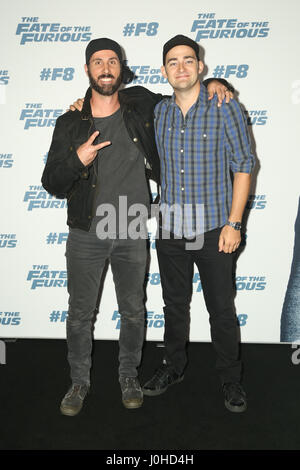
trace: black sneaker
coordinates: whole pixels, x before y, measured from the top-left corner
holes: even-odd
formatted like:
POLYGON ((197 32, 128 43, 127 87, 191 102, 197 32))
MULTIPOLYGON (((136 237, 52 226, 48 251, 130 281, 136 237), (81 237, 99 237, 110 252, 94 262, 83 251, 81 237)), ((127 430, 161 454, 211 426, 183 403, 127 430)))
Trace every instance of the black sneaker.
POLYGON ((178 375, 174 369, 167 364, 162 364, 155 372, 153 377, 147 382, 145 384, 142 388, 144 395, 151 396, 156 396, 161 394, 165 392, 170 385, 176 384, 182 382, 184 378, 184 374, 178 375))
POLYGON ((119 380, 121 388, 122 394, 122 402, 124 406, 128 409, 135 409, 141 407, 143 403, 143 394, 138 378, 134 377, 120 377, 119 380))
POLYGON ((232 412, 243 412, 246 410, 247 406, 246 394, 242 387, 240 383, 236 382, 227 382, 229 383, 224 383, 222 388, 225 398, 225 405, 228 410, 232 412))
POLYGON ((82 410, 83 402, 89 390, 89 386, 86 384, 82 385, 78 384, 73 384, 63 399, 60 406, 60 410, 63 415, 70 416, 75 416, 82 410))

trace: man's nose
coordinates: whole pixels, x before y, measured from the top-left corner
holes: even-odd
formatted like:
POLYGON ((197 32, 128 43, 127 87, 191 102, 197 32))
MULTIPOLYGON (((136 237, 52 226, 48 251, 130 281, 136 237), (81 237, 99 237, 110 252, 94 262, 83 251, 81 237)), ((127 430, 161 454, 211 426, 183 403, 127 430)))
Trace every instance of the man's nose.
POLYGON ((104 62, 103 67, 105 73, 108 73, 109 71, 109 63, 108 62, 104 62))

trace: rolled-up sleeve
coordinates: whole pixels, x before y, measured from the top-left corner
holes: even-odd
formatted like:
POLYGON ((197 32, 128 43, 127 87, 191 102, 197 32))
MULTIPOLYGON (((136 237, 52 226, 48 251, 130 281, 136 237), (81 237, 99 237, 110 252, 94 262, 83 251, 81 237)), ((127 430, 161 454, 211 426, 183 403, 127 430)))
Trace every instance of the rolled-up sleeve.
POLYGON ((230 168, 233 173, 239 172, 246 173, 251 173, 255 165, 255 159, 252 153, 251 148, 250 138, 247 126, 246 117, 237 101, 232 99, 229 104, 223 104, 221 108, 223 112, 225 124, 225 140, 226 148, 230 155, 230 168))

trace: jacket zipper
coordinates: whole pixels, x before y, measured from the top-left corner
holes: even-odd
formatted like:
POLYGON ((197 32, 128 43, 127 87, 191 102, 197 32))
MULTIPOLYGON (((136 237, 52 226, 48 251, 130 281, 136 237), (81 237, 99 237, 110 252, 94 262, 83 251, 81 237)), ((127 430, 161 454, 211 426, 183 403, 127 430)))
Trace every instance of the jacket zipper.
MULTIPOLYGON (((95 160, 94 158, 93 164, 94 170, 96 177, 95 191, 93 203, 92 208, 92 212, 89 227, 90 228, 92 221, 96 214, 96 202, 99 191, 98 178, 98 170, 96 167, 95 160)), ((94 125, 94 123, 92 119, 90 119, 91 123, 90 127, 88 131, 88 137, 89 139, 91 129, 94 125)))

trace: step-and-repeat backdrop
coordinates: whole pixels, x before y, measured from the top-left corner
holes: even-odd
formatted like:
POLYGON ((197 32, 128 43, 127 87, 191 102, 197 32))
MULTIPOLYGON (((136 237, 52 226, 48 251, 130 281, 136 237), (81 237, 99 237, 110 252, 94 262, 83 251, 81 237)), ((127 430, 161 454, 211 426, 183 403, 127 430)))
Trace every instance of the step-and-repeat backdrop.
MULTIPOLYGON (((0 245, 1 266, 0 275, 0 337, 64 338, 68 299, 65 248, 68 231, 66 223, 66 201, 53 198, 41 187, 41 178, 56 120, 76 98, 84 96, 88 83, 84 70, 85 47, 92 38, 109 37, 119 42, 126 52, 128 64, 138 77, 134 83, 144 86, 155 92, 170 94, 172 90, 160 72, 163 44, 176 34, 184 34, 196 40, 204 49, 205 77, 222 77, 232 83, 247 116, 257 164, 245 215, 246 227, 243 250, 238 260, 236 274, 236 308, 242 340, 247 342, 288 342, 300 339, 300 215, 296 223, 300 190, 299 128, 300 70, 297 49, 300 43, 299 17, 300 7, 298 0, 253 0, 247 3, 236 0, 201 2, 195 0, 164 2, 160 0, 116 2, 53 0, 49 2, 15 0, 12 4, 6 3, 0 18, 0 39, 1 45, 0 78, 1 138, 0 145, 0 202, 1 206, 0 245)), ((148 321, 147 340, 162 340, 164 322, 160 278, 155 249, 155 227, 152 220, 149 225, 151 252, 146 304, 148 321)), ((110 268, 107 273, 95 330, 95 338, 118 339, 120 321, 110 268)), ((194 291, 191 309, 191 341, 210 341, 209 317, 204 304, 199 274, 195 271, 193 282, 194 291)))

